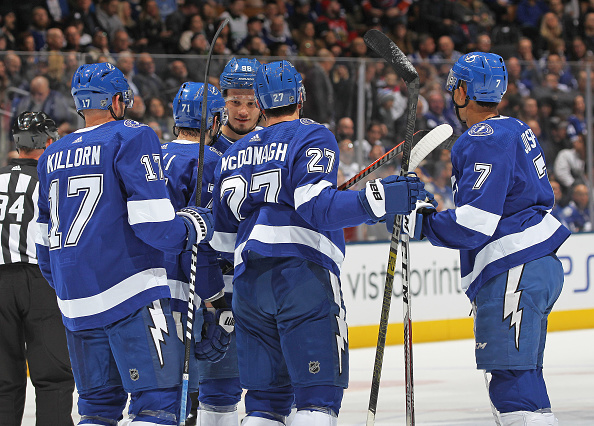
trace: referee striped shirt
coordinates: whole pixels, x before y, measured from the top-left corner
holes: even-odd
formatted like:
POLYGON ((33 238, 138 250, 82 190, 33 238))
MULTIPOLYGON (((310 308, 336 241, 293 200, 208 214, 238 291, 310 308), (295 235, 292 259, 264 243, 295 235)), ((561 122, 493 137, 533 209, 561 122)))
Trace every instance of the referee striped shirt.
POLYGON ((16 158, 10 160, 7 166, 0 168, 0 224, 1 248, 0 265, 21 262, 37 264, 35 241, 37 231, 38 203, 38 189, 37 160, 16 158))

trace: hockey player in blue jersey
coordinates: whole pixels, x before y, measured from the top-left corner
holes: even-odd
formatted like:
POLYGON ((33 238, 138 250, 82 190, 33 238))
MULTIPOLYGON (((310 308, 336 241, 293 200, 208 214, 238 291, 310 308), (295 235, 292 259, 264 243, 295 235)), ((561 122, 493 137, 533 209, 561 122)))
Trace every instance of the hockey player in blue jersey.
MULTIPOLYGON (((217 254, 208 244, 200 244, 197 259, 197 276, 196 293, 203 301, 202 307, 195 317, 193 330, 195 334, 195 358, 190 360, 190 390, 195 391, 200 381, 200 395, 202 408, 198 414, 196 409, 198 401, 193 397, 191 415, 185 424, 222 425, 238 424, 236 405, 240 400, 242 390, 238 383, 233 395, 228 396, 226 401, 219 410, 209 409, 214 405, 209 399, 220 395, 221 391, 203 378, 205 370, 220 368, 227 356, 227 352, 232 342, 232 328, 214 321, 229 318, 230 309, 225 309, 226 303, 222 302, 224 284, 217 254), (215 312, 205 309, 206 305, 212 307, 211 302, 220 307, 215 312), (227 423, 221 422, 223 417, 233 417, 227 423), (217 332, 213 333, 211 327, 217 328, 217 332)), ((163 155, 167 185, 174 208, 178 209, 196 203, 196 192, 204 84, 188 82, 181 86, 173 101, 174 132, 177 136, 176 140, 163 145, 163 155)), ((225 102, 221 94, 215 86, 208 85, 204 160, 201 197, 201 206, 211 205, 214 171, 221 153, 209 145, 220 133, 221 128, 226 122, 226 111, 225 102)), ((183 314, 180 324, 184 325, 186 320, 190 259, 189 253, 184 253, 180 256, 167 256, 167 265, 168 282, 174 295, 173 310, 183 314)))
MULTIPOLYGON (((242 393, 239 377, 235 339, 236 334, 232 333, 228 348, 224 358, 215 363, 204 360, 198 360, 198 372, 200 384, 198 397, 192 393, 192 401, 193 409, 191 415, 196 417, 196 425, 221 426, 235 426, 238 422, 237 406, 240 401, 242 393), (199 401, 199 410, 194 411, 194 403, 199 401)), ((228 120, 222 127, 222 132, 211 141, 212 147, 223 153, 236 141, 248 133, 256 129, 262 116, 255 100, 253 85, 256 72, 260 65, 256 59, 232 58, 225 67, 220 77, 220 85, 228 115, 228 120)), ((224 273, 225 293, 225 302, 231 307, 232 300, 233 258, 228 256, 221 256, 220 261, 221 267, 224 273)), ((214 178, 214 174, 210 174, 209 178, 214 178)), ((207 174, 205 169, 205 180, 207 174)))
POLYGON ((497 423, 505 426, 536 425, 557 425, 557 420, 552 412, 543 377, 543 360, 548 316, 561 291, 563 283, 563 270, 555 252, 570 234, 569 230, 550 214, 554 201, 554 194, 548 179, 543 151, 531 129, 520 120, 499 115, 497 107, 507 88, 508 74, 502 57, 491 53, 473 52, 460 57, 450 72, 446 88, 452 95, 460 119, 469 128, 458 140, 451 151, 455 208, 437 213, 425 210, 421 221, 418 214, 411 214, 411 235, 421 233, 434 245, 460 250, 462 285, 473 306, 475 321, 476 358, 477 368, 490 373, 489 393, 497 423))
POLYGON ((109 63, 83 65, 75 72, 72 81, 72 93, 77 110, 84 117, 86 127, 64 137, 45 151, 39 161, 39 237, 37 247, 40 267, 45 277, 55 290, 65 326, 70 357, 78 393, 79 425, 115 425, 120 420, 130 393, 129 414, 133 417, 132 424, 153 425, 176 425, 178 421, 184 346, 178 338, 170 306, 170 291, 166 277, 163 252, 174 254, 190 249, 194 243, 208 240, 212 232, 210 214, 205 209, 185 208, 176 213, 168 197, 159 140, 149 127, 124 118, 125 109, 132 106, 133 95, 123 74, 109 63))
POLYGON ((345 251, 343 227, 382 220, 386 213, 408 213, 413 207, 423 186, 416 177, 393 176, 371 182, 361 192, 337 190, 338 147, 333 134, 323 126, 311 120, 299 118, 305 97, 301 76, 287 60, 263 65, 256 72, 254 87, 259 108, 266 117, 268 127, 252 132, 232 145, 223 155, 216 169, 213 205, 216 231, 211 244, 215 249, 233 254, 235 267, 233 301, 241 386, 247 389, 244 401, 247 414, 242 426, 271 426, 284 424, 294 402, 298 410, 292 424, 296 426, 336 425, 344 388, 348 386, 348 341, 345 309, 340 288, 339 274, 345 251))
POLYGON ((228 114, 228 119, 227 124, 223 126, 221 135, 213 141, 213 146, 223 153, 236 141, 257 128, 264 120, 255 100, 253 87, 253 83, 256 72, 261 63, 256 59, 239 58, 241 59, 232 58, 226 65, 220 77, 220 85, 221 91, 226 103, 228 114))

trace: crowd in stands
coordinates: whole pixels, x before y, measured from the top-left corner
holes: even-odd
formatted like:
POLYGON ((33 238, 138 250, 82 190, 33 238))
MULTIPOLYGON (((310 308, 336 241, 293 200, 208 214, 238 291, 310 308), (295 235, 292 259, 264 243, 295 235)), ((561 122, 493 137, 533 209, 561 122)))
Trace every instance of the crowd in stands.
MULTIPOLYGON (((262 62, 280 58, 289 58, 303 75, 307 96, 303 115, 326 125, 335 132, 340 149, 340 174, 345 180, 403 140, 406 115, 407 89, 402 79, 367 48, 362 37, 371 27, 386 33, 413 62, 422 81, 415 129, 429 129, 448 122, 458 135, 466 129, 457 118, 449 93, 444 92, 444 82, 452 63, 465 53, 476 50, 501 54, 506 61, 509 74, 508 90, 500 106, 500 113, 522 119, 533 129, 545 152, 550 179, 558 199, 555 214, 575 232, 592 230, 588 206, 592 193, 586 175, 586 95, 587 69, 594 64, 594 1, 560 0, 207 0, 21 0, 17 2, 3 1, 0 7, 0 108, 2 112, 2 132, 8 134, 13 119, 23 110, 43 110, 58 123, 61 135, 73 131, 82 125, 70 96, 70 77, 81 63, 110 62, 123 71, 135 93, 134 107, 127 115, 152 127, 163 141, 172 139, 171 101, 183 81, 204 81, 206 58, 214 34, 223 18, 231 18, 214 45, 209 82, 218 85, 218 77, 230 56, 255 57, 262 62), (357 141, 358 114, 363 113, 364 139, 357 141), (358 164, 356 150, 362 150, 363 164, 358 164), (363 88, 359 83, 359 73, 364 71, 363 88)), ((448 150, 438 150, 418 171, 439 200, 441 208, 454 207, 449 180, 451 169, 448 150)), ((385 234, 369 227, 364 238, 385 238, 385 234)), ((379 176, 397 172, 397 163, 380 168, 379 176)))

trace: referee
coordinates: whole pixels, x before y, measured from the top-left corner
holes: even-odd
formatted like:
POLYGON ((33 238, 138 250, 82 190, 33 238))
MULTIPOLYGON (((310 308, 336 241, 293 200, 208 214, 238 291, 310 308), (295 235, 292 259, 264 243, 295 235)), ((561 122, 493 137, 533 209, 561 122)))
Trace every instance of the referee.
POLYGON ((20 157, 10 160, 8 166, 0 168, 0 235, 1 239, 0 268, 0 425, 5 426, 20 425, 24 411, 28 364, 31 380, 35 388, 36 412, 36 425, 63 426, 74 424, 71 417, 73 398, 74 382, 69 360, 64 327, 54 291, 43 277, 37 264, 35 244, 38 210, 37 204, 38 192, 37 161, 47 146, 59 138, 55 123, 43 112, 23 112, 18 117, 13 129, 13 136, 20 157))

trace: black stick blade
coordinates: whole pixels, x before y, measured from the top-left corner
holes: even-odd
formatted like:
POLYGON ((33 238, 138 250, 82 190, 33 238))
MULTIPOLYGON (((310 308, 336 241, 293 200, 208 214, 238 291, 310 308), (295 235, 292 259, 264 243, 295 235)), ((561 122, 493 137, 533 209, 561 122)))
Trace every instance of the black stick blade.
POLYGON ((364 36, 364 40, 367 46, 389 63, 395 70, 399 76, 403 78, 406 83, 409 83, 418 77, 418 73, 412 65, 404 53, 399 49, 397 45, 381 32, 375 29, 370 29, 364 36))

